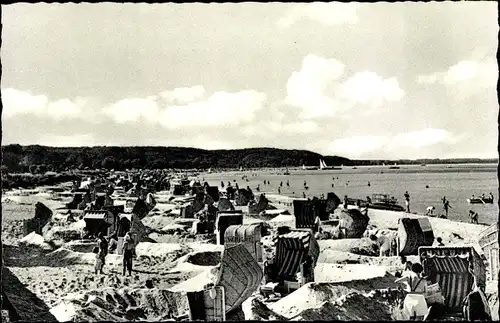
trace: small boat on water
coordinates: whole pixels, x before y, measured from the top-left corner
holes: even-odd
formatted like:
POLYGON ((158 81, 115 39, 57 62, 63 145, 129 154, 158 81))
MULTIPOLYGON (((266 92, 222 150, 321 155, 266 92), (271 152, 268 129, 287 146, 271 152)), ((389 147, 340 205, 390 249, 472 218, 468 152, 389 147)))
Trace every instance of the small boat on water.
POLYGON ((371 199, 371 203, 365 200, 348 198, 348 205, 357 205, 358 201, 361 207, 365 207, 373 209, 385 210, 396 211, 405 211, 405 208, 402 206, 397 204, 397 198, 391 197, 387 194, 373 194, 371 199))
POLYGON ((493 204, 493 198, 489 197, 481 198, 483 197, 474 197, 476 198, 471 198, 467 199, 467 202, 470 204, 493 204))
POLYGON ((303 170, 318 170, 318 167, 312 166, 308 166, 307 168, 304 164, 302 167, 303 170))

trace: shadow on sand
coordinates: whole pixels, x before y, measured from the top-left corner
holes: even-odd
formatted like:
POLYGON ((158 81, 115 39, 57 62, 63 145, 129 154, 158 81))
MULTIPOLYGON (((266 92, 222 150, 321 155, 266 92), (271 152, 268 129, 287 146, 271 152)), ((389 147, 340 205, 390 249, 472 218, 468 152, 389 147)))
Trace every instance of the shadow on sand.
POLYGON ((57 322, 57 319, 50 313, 49 308, 42 300, 24 286, 24 285, 7 267, 3 266, 2 271, 2 294, 6 296, 11 306, 11 319, 13 321, 34 322, 57 322), (12 313, 13 309, 16 313, 12 313))

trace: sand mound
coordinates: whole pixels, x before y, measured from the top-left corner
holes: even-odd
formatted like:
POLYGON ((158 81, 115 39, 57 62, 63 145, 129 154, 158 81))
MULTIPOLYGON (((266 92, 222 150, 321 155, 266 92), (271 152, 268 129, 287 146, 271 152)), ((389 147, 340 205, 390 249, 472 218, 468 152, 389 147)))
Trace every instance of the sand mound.
POLYGON ((388 268, 384 266, 377 266, 365 264, 334 264, 318 263, 315 268, 314 273, 316 282, 343 282, 358 279, 369 279, 377 277, 382 277, 386 275, 388 271, 388 268))
POLYGON ((176 244, 187 244, 196 242, 199 243, 204 243, 210 241, 215 242, 215 234, 193 234, 189 232, 185 232, 181 233, 176 232, 172 234, 158 233, 153 233, 149 234, 149 238, 150 238, 159 243, 176 244))
POLYGON ((340 283, 309 283, 285 297, 270 306, 271 309, 279 314, 290 318, 294 317, 304 310, 317 307, 324 302, 335 301, 345 295, 352 293, 365 294, 377 290, 387 290, 385 289, 398 290, 398 285, 394 283, 394 277, 388 276, 378 278, 363 280, 358 280, 340 283))
POLYGON ((156 289, 121 289, 117 290, 109 289, 90 292, 69 298, 63 299, 61 303, 52 309, 51 313, 60 321, 125 321, 138 320, 157 321, 176 318, 175 317, 185 313, 188 309, 187 299, 184 295, 166 290, 156 289))
MULTIPOLYGON (((368 265, 381 266, 386 267, 388 272, 393 272, 405 269, 401 262, 400 257, 395 256, 393 257, 380 257, 364 256, 342 251, 332 250, 325 250, 320 253, 320 255, 318 259, 318 263, 335 264, 357 264, 368 265)), ((419 262, 419 256, 407 256, 407 259, 412 262, 419 262)))
MULTIPOLYGON (((197 275, 174 286, 169 288, 170 291, 175 292, 182 292, 199 291, 205 289, 209 285, 215 285, 218 276, 219 270, 219 266, 213 267, 208 267, 195 266, 191 265, 190 269, 202 268, 202 272, 197 275)), ((175 268, 178 270, 183 266, 179 266, 175 268)))
POLYGON ((280 315, 273 311, 257 297, 252 296, 243 302, 241 306, 244 314, 244 320, 257 320, 261 321, 278 320, 283 321, 287 318, 281 315, 280 315))
POLYGON ((378 245, 372 241, 368 238, 362 238, 360 239, 348 239, 326 240, 319 240, 318 242, 322 251, 329 250, 333 250, 353 253, 354 254, 368 256, 379 256, 378 245))
POLYGON ((159 215, 155 215, 153 216, 148 216, 143 219, 142 218, 142 223, 146 226, 154 230, 160 230, 166 226, 170 225, 174 222, 174 218, 159 215))
POLYGON ((186 254, 185 249, 182 245, 174 243, 156 243, 142 242, 137 245, 136 249, 136 253, 138 257, 142 257, 161 258, 159 259, 175 256, 177 257, 178 255, 183 253, 186 254))
POLYGON ((355 321, 389 321, 397 319, 401 319, 402 316, 398 306, 402 298, 402 292, 395 290, 390 291, 379 291, 364 295, 357 293, 352 293, 340 298, 334 302, 328 301, 324 302, 317 307, 305 310, 291 320, 295 321, 310 321, 317 320, 326 321, 330 320, 355 321))

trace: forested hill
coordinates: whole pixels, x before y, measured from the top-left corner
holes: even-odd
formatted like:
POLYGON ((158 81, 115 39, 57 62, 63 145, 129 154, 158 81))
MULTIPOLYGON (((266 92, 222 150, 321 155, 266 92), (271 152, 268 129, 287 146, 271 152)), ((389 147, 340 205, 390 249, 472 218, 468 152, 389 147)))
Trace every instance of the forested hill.
POLYGON ((297 166, 319 166, 319 158, 323 158, 328 165, 349 165, 353 163, 348 159, 334 156, 324 156, 307 150, 289 150, 269 148, 260 148, 225 150, 207 150, 192 148, 170 147, 92 147, 72 148, 50 147, 35 145, 25 146, 15 145, 2 146, 3 160, 3 168, 11 172, 22 171, 41 172, 49 170, 55 171, 67 169, 102 168, 120 170, 129 168, 162 169, 166 168, 185 169, 230 168, 245 168, 297 166))

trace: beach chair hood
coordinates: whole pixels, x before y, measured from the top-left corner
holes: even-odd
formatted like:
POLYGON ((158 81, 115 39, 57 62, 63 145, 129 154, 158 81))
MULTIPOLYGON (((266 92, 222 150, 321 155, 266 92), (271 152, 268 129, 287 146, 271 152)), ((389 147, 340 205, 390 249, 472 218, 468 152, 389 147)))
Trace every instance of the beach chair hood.
POLYGON ((479 285, 484 285, 486 277, 485 269, 485 265, 482 259, 472 247, 421 247, 418 251, 422 264, 424 268, 424 272, 433 283, 438 283, 445 298, 445 306, 453 312, 461 312, 464 298, 473 290, 474 275, 479 285), (474 272, 471 275, 470 271, 474 272))

